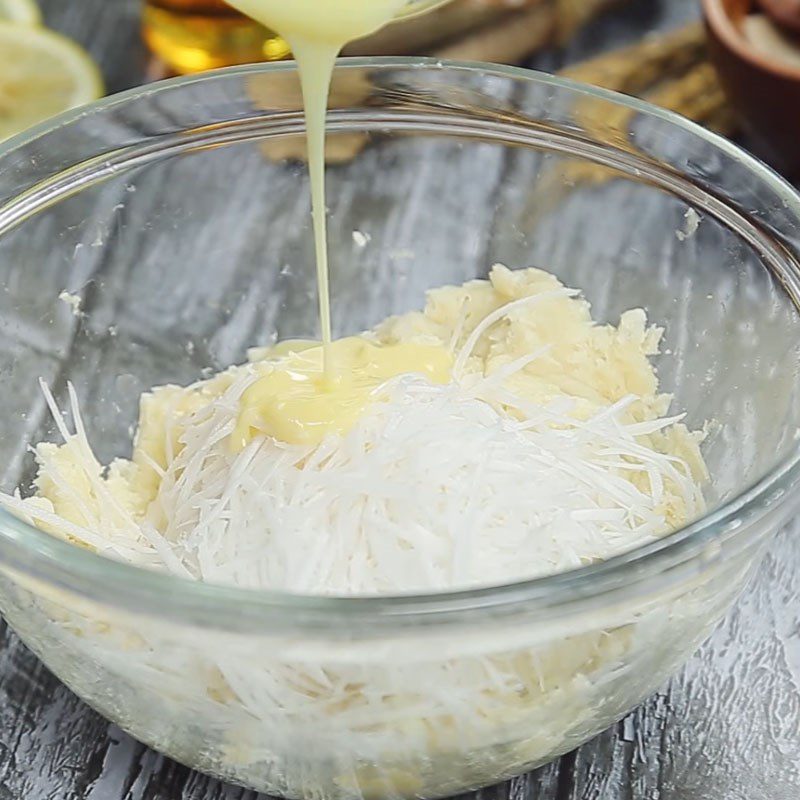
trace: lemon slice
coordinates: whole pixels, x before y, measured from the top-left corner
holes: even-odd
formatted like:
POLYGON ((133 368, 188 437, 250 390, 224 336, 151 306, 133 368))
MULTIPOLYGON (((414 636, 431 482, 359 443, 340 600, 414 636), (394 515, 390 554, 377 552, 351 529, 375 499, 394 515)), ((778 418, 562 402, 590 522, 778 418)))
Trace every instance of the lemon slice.
POLYGON ((101 76, 90 56, 79 46, 70 40, 47 29, 0 22, 0 52, 2 59, 0 66, 0 141, 58 113, 83 104, 102 96, 104 90, 101 76))
POLYGON ((39 25, 41 22, 41 14, 38 6, 34 0, 0 0, 0 20, 19 24, 34 25, 39 25))

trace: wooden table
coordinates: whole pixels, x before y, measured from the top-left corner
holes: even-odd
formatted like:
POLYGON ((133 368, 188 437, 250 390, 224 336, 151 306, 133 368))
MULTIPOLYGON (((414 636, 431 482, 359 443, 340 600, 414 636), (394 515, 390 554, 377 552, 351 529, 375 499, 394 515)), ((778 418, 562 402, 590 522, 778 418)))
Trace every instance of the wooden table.
MULTIPOLYGON (((800 529, 795 523, 776 539, 745 597, 679 675, 616 726, 566 757, 536 772, 479 793, 483 797, 524 800, 796 800, 800 792, 800 529)), ((162 757, 133 740, 92 711, 62 686, 4 625, 0 629, 0 800, 254 800, 255 794, 204 777, 162 757)), ((146 75, 147 57, 138 37, 139 0, 43 0, 46 23, 85 44, 101 65, 111 92, 140 83, 146 75)), ((640 36, 644 30, 670 27, 697 14, 694 0, 641 0, 633 8, 608 14, 579 36, 564 53, 541 54, 536 64, 548 69, 640 36)))

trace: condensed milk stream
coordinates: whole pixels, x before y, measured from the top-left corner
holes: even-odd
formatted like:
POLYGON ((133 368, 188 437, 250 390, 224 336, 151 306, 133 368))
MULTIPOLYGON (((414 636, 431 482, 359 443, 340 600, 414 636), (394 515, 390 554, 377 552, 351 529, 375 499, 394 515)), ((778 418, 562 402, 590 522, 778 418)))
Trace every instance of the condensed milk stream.
MULTIPOLYGON (((262 384, 250 393, 250 415, 252 419, 271 419, 271 430, 296 433, 289 440, 318 441, 328 432, 347 428, 344 417, 352 418, 354 410, 367 404, 368 388, 404 372, 434 373, 441 378, 447 357, 444 353, 431 354, 431 348, 404 343, 401 354, 393 347, 357 347, 348 339, 333 342, 331 328, 325 182, 325 126, 328 96, 336 57, 348 42, 368 35, 394 19, 439 5, 443 0, 238 0, 227 0, 230 4, 281 35, 289 44, 298 64, 301 79, 306 123, 321 332, 322 340, 320 358, 309 352, 289 352, 286 361, 274 364, 262 384), (266 385, 282 386, 279 396, 266 385), (319 374, 308 368, 316 362, 320 364, 319 374), (330 402, 319 402, 326 393, 330 402)), ((246 429, 239 432, 239 442, 246 442, 250 433, 246 429)))

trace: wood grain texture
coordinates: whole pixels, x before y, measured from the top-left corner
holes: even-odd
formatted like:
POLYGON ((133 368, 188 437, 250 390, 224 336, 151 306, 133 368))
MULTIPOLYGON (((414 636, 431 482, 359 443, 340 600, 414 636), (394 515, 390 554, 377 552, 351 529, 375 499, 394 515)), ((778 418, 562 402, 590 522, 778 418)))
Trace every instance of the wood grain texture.
MULTIPOLYGON (((800 791, 800 528, 795 523, 776 539, 746 595, 712 637, 675 679, 614 727, 568 756, 531 774, 469 796, 473 800, 796 800, 800 791)), ((0 629, 0 800, 256 800, 258 795, 197 774, 145 748, 100 717, 64 688, 4 625, 0 629)), ((57 342, 39 325, 33 299, 28 313, 4 319, 2 348, 26 347, 38 356, 10 379, 21 384, 42 375, 55 380, 68 360, 74 375, 87 375, 79 384, 85 403, 106 395, 102 375, 125 373, 124 359, 139 337, 167 336, 171 343, 158 358, 170 361, 170 347, 183 348, 179 320, 197 304, 217 304, 220 323, 191 345, 208 347, 220 364, 229 362, 257 337, 257 320, 240 317, 272 295, 265 283, 220 285, 173 274, 176 290, 164 292, 163 319, 172 326, 154 331, 137 318, 134 286, 125 307, 113 309, 120 329, 88 360, 82 360, 81 346, 63 348, 63 341, 72 342, 69 315, 61 319, 57 342), (249 303, 238 302, 236 320, 224 313, 230 299, 248 291, 249 303), (115 365, 112 370, 100 369, 97 359, 115 365)), ((101 65, 112 92, 137 84, 144 74, 147 59, 138 37, 139 0, 42 0, 47 23, 84 43, 101 65)), ((697 12, 693 0, 637 0, 630 9, 606 15, 581 34, 562 52, 543 53, 535 64, 549 69, 634 40, 646 29, 668 28, 690 19, 697 12)), ((456 281, 465 258, 485 258, 475 210, 502 189, 503 170, 512 168, 487 147, 474 193, 462 207, 457 227, 472 231, 456 253, 436 250, 425 257, 449 260, 456 281)), ((382 273, 401 270, 405 243, 416 227, 430 223, 420 208, 409 202, 408 210, 391 221, 384 256, 354 249, 351 269, 373 269, 378 287, 382 273)), ((386 185, 413 198, 448 180, 448 172, 433 158, 416 162, 411 172, 395 157, 370 154, 365 169, 395 171, 386 185)), ((289 266, 311 256, 306 244, 295 243, 307 224, 308 207, 303 204, 282 209, 277 223, 286 240, 270 257, 289 266)), ((332 181, 332 229, 346 232, 363 227, 363 203, 381 204, 380 187, 370 199, 351 194, 332 181)), ((53 287, 80 288, 108 267, 90 256, 52 279, 53 287)), ((150 203, 170 204, 169 186, 142 188, 125 212, 132 227, 150 203)), ((379 291, 358 298, 359 325, 374 322, 384 303, 379 291)), ((31 428, 46 429, 42 406, 11 408, 31 428)), ((5 483, 17 478, 22 453, 2 452, 5 483)), ((410 278, 404 292, 393 294, 407 305, 418 301, 421 290, 410 278)), ((245 169, 240 195, 263 191, 245 169)), ((94 406, 102 425, 102 414, 133 416, 134 410, 94 406)), ((232 203, 231 218, 248 224, 247 209, 232 203)), ((288 308, 281 334, 291 336, 294 316, 288 308)), ((124 265, 118 264, 111 278, 125 281, 124 265)), ((458 230, 441 235, 442 242, 458 240, 458 230)), ((125 442, 106 442, 110 452, 120 449, 125 442)), ((2 275, 9 287, 21 276, 2 275)), ((153 270, 158 269, 158 253, 151 254, 153 270)), ((212 238, 195 246, 213 246, 212 238)))

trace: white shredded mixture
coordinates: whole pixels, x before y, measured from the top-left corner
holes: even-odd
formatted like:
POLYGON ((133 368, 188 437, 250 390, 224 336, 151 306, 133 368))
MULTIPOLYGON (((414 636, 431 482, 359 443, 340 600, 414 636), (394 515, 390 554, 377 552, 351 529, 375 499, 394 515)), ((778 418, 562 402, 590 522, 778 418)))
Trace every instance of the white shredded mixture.
MULTIPOLYGON (((670 397, 660 394, 652 364, 661 334, 638 309, 623 314, 617 326, 594 324, 588 304, 546 272, 496 267, 488 280, 432 291, 424 310, 389 319, 364 336, 388 344, 406 341, 452 348, 454 380, 444 387, 410 374, 388 381, 355 427, 316 446, 289 445, 259 436, 237 455, 228 444, 243 393, 275 355, 270 348, 251 351, 251 361, 189 387, 164 386, 142 396, 132 456, 103 467, 91 451, 72 386, 69 391, 73 429, 69 429, 47 385, 42 387, 65 443, 40 443, 35 496, 0 496, 3 505, 46 531, 114 559, 203 581, 333 595, 416 592, 505 582, 589 564, 650 541, 702 512, 706 470, 698 447, 702 438, 669 413, 670 397)), ((700 638, 720 611, 713 592, 682 587, 546 622, 522 617, 460 626, 346 639, 274 633, 235 635, 120 613, 113 606, 80 604, 55 588, 34 591, 3 612, 67 682, 101 709, 109 708, 107 676, 115 676, 113 709, 124 708, 129 725, 153 745, 185 760, 203 752, 202 767, 287 797, 442 797, 565 753, 647 693, 676 656, 700 638), (140 696, 155 697, 164 710, 157 732, 140 696), (203 732, 189 757, 185 746, 188 729, 203 732)))
POLYGON ((367 233, 363 232, 359 230, 352 230, 352 238, 355 245, 360 248, 364 248, 371 240, 371 236, 367 233))
MULTIPOLYGON (((342 595, 416 592, 501 583, 561 571, 600 560, 649 542, 703 512, 705 468, 698 449, 700 438, 667 413, 669 396, 660 395, 648 357, 656 353, 661 331, 647 327, 643 311, 626 312, 618 327, 594 325, 587 303, 540 270, 511 271, 497 265, 489 280, 432 291, 425 311, 390 319, 365 336, 385 342, 415 341, 452 347, 454 358, 453 382, 442 387, 415 375, 402 376, 382 386, 369 410, 347 434, 327 437, 319 446, 289 445, 260 435, 238 454, 229 445, 243 393, 259 375, 255 363, 239 366, 189 388, 163 387, 143 397, 140 424, 132 460, 117 460, 107 469, 94 457, 70 386, 74 433, 68 430, 46 386, 42 386, 65 443, 38 445, 37 494, 31 498, 3 496, 3 504, 42 528, 109 557, 203 581, 299 593, 342 595)), ((270 358, 269 350, 253 352, 254 359, 270 358)))
POLYGON ((685 222, 683 230, 676 230, 676 236, 679 241, 683 242, 692 237, 697 231, 701 222, 701 218, 695 209, 690 208, 683 214, 685 222))
POLYGON ((70 307, 72 314, 80 317, 82 300, 81 296, 64 290, 59 294, 58 299, 70 307))

